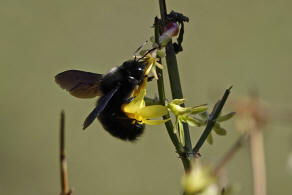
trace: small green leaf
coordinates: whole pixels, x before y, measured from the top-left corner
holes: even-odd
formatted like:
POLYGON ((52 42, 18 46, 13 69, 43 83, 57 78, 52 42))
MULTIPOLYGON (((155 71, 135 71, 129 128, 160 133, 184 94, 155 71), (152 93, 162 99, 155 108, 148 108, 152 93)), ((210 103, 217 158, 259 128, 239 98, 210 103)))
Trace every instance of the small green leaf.
POLYGON ((194 126, 198 127, 202 125, 202 122, 199 120, 195 118, 193 118, 189 116, 185 116, 183 122, 185 122, 189 124, 190 126, 194 126))
POLYGON ((207 142, 211 145, 213 144, 213 137, 211 133, 211 131, 207 138, 207 142))
POLYGON ((214 129, 215 133, 219 135, 226 135, 227 133, 227 131, 218 124, 219 125, 215 125, 213 129, 214 129))
POLYGON ((216 121, 221 122, 231 119, 236 113, 235 112, 231 112, 227 114, 222 116, 219 116, 216 121))
POLYGON ((191 114, 193 115, 204 112, 209 108, 205 105, 207 104, 203 105, 202 105, 194 107, 187 107, 186 110, 181 114, 191 114))
POLYGON ((191 111, 192 109, 191 114, 194 114, 192 115, 200 113, 207 111, 208 107, 207 108, 207 104, 202 105, 191 108, 191 111))
POLYGON ((203 112, 199 114, 202 119, 208 119, 209 114, 208 114, 207 110, 206 112, 203 112))

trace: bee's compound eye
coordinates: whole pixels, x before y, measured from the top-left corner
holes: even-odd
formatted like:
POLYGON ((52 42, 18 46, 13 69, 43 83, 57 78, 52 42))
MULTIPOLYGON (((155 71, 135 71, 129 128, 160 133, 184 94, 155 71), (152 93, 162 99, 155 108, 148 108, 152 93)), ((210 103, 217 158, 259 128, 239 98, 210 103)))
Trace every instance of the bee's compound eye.
POLYGON ((139 75, 144 73, 144 69, 140 67, 138 69, 137 67, 136 73, 137 71, 137 75, 139 75))

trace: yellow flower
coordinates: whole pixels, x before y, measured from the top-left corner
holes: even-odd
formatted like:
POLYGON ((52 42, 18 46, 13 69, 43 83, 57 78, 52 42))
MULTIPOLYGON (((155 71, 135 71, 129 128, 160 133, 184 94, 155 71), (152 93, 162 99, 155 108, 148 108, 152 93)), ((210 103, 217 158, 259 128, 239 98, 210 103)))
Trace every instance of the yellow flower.
POLYGON ((151 118, 154 118, 163 116, 167 114, 168 110, 166 106, 159 105, 155 105, 147 106, 145 104, 144 97, 146 93, 146 89, 147 77, 146 77, 141 85, 133 92, 132 97, 136 97, 131 102, 127 104, 123 104, 122 107, 123 112, 130 118, 135 119, 138 123, 152 125, 159 125, 171 119, 161 120, 151 120, 151 118))
POLYGON ((156 51, 155 51, 150 54, 150 53, 145 56, 146 62, 148 63, 146 67, 147 67, 145 73, 145 75, 148 75, 151 70, 151 72, 152 74, 155 79, 158 79, 158 76, 156 72, 156 67, 160 68, 158 69, 163 69, 163 65, 159 63, 158 62, 158 58, 156 58, 156 51))
POLYGON ((184 103, 185 100, 183 99, 175 99, 170 102, 169 102, 167 106, 171 112, 175 115, 176 119, 174 127, 174 133, 178 133, 179 139, 183 146, 185 145, 184 138, 185 140, 184 136, 183 123, 186 123, 190 125, 191 126, 201 126, 203 123, 203 121, 198 119, 193 116, 195 115, 204 112, 207 110, 207 106, 206 105, 202 105, 194 107, 185 107, 179 106, 184 103))
POLYGON ((211 171, 209 167, 203 166, 197 161, 195 161, 192 168, 190 172, 185 175, 184 176, 182 179, 182 184, 186 194, 196 194, 200 192, 202 192, 208 189, 208 187, 216 183, 216 179, 211 173, 211 171))

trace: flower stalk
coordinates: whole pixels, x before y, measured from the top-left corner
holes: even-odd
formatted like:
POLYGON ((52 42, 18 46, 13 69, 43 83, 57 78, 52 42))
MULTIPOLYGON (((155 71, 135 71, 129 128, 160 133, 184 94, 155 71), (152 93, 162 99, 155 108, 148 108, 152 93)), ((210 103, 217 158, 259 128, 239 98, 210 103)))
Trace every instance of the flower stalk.
MULTIPOLYGON (((172 142, 175 147, 177 152, 181 157, 184 152, 184 149, 175 133, 174 132, 174 127, 171 121, 172 120, 170 120, 165 123, 165 124, 167 131, 172 142)), ((165 95, 164 81, 163 76, 163 72, 161 69, 157 69, 157 73, 159 76, 157 81, 159 100, 161 105, 165 105, 166 98, 165 95)), ((160 28, 159 19, 156 16, 154 23, 155 42, 159 44, 160 28)), ((185 170, 189 169, 190 165, 190 161, 189 160, 185 158, 181 158, 185 170)), ((163 117, 165 119, 170 117, 170 115, 168 114, 163 117)), ((161 64, 161 59, 159 61, 161 64)))
MULTIPOLYGON (((181 86, 179 73, 177 61, 175 52, 172 43, 171 39, 166 46, 166 63, 167 65, 170 84, 172 96, 173 99, 182 99, 183 97, 182 88, 181 86)), ((186 172, 189 171, 191 165, 190 161, 193 155, 192 149, 192 145, 190 137, 189 129, 187 124, 183 122, 184 137, 184 141, 185 145, 183 151, 180 155, 184 163, 184 167, 186 172)), ((165 25, 165 23, 167 15, 167 11, 166 7, 165 0, 159 0, 159 4, 161 17, 162 21, 162 25, 165 25)), ((159 41, 159 37, 156 36, 157 41, 159 41)), ((171 136, 171 137, 175 136, 177 139, 176 135, 175 134, 171 136)), ((157 86, 161 88, 160 84, 157 86)), ((160 32, 158 30, 159 34, 160 36, 160 32)), ((183 103, 182 106, 184 106, 183 103)))
MULTIPOLYGON (((179 154, 184 164, 185 172, 189 172, 191 168, 191 160, 195 157, 199 156, 199 150, 207 139, 211 143, 212 137, 210 133, 213 128, 218 135, 226 135, 226 130, 220 127, 219 122, 225 121, 232 117, 235 113, 230 113, 224 116, 218 117, 225 103, 230 92, 231 87, 226 90, 224 95, 222 98, 214 107, 211 114, 208 114, 205 110, 206 118, 202 120, 193 117, 187 113, 177 113, 172 111, 180 111, 175 109, 170 109, 174 107, 183 109, 190 110, 195 108, 185 108, 183 101, 177 104, 172 106, 169 104, 167 105, 170 111, 174 113, 176 117, 176 121, 174 126, 170 120, 165 124, 169 135, 179 154), (188 125, 197 126, 206 125, 206 127, 194 148, 193 148, 190 136, 189 127, 188 125)), ((173 101, 183 100, 183 94, 181 85, 176 53, 182 51, 181 44, 183 39, 184 27, 183 22, 187 22, 190 20, 182 14, 172 11, 169 15, 167 12, 165 0, 159 0, 159 4, 161 19, 155 18, 154 28, 155 26, 155 47, 165 47, 166 61, 172 97, 173 101), (178 43, 172 43, 172 37, 178 34, 179 26, 181 27, 179 32, 178 43), (173 25, 176 21, 181 25, 173 25), (180 46, 178 52, 176 46, 180 46)), ((157 72, 159 76, 157 83, 160 101, 161 105, 165 105, 165 96, 163 78, 163 74, 160 68, 157 72)), ((161 63, 160 59, 159 63, 161 63)))

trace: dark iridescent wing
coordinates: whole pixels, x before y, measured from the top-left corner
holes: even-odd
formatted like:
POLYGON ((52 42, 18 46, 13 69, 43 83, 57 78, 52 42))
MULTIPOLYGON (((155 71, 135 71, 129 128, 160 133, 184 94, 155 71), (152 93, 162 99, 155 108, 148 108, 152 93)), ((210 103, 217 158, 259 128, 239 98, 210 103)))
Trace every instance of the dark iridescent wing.
POLYGON ((72 95, 79 98, 91 98, 102 95, 100 88, 100 82, 102 78, 102 74, 99 74, 88 72, 76 70, 68 70, 63 72, 56 75, 55 77, 55 81, 59 84, 61 88, 66 89, 72 95))
POLYGON ((119 88, 118 84, 116 87, 111 90, 111 91, 100 98, 97 105, 92 112, 88 115, 83 124, 83 129, 86 129, 104 109, 113 96, 117 91, 119 88))

